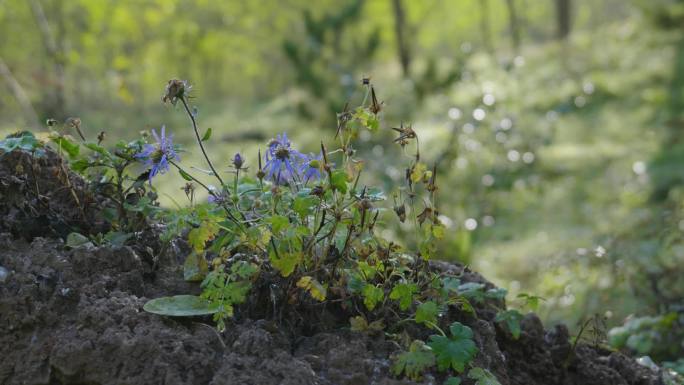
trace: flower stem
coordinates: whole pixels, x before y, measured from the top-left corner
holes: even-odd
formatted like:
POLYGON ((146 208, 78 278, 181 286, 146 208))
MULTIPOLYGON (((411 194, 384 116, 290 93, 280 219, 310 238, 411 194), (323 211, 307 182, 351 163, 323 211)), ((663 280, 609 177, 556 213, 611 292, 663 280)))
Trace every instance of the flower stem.
POLYGON ((186 172, 179 165, 174 162, 170 160, 169 159, 169 163, 175 167, 180 171, 181 171, 195 182, 197 183, 205 189, 209 194, 213 196, 218 197, 216 193, 206 185, 200 181, 190 174, 186 172))
POLYGON ((196 138, 199 146, 211 170, 214 174, 220 183, 223 188, 224 182, 214 167, 202 143, 196 121, 194 116, 190 110, 184 96, 180 98, 180 99, 191 121, 196 138))

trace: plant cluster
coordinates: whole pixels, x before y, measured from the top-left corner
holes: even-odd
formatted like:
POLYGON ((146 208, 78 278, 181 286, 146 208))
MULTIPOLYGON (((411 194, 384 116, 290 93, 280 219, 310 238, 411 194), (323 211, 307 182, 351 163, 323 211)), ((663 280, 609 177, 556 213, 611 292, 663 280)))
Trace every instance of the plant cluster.
MULTIPOLYGON (((459 384, 463 373, 480 384, 498 384, 492 373, 473 364, 479 350, 472 329, 460 322, 452 322, 448 313, 453 310, 474 314, 474 304, 489 303, 500 310, 495 320, 516 339, 520 337, 521 312, 502 309, 506 291, 474 282, 464 282, 460 276, 445 273, 427 262, 436 254, 435 242, 446 234, 437 209, 437 169, 422 161, 418 133, 407 123, 391 129, 397 134, 394 141, 406 155, 404 184, 392 192, 391 204, 382 190, 363 181, 364 162, 354 146, 361 130, 378 131, 382 106, 369 79, 363 79, 364 99, 356 109, 347 107, 337 115, 337 131, 331 143, 321 142, 316 153, 302 153, 283 132, 271 140, 252 163, 239 152, 232 157, 230 174, 219 173, 204 145, 212 136, 211 128, 201 133, 188 97, 191 88, 186 81, 172 80, 168 82, 162 101, 182 108, 187 115, 207 166, 202 179, 181 166, 178 148, 164 127, 132 142, 117 142, 112 152, 103 147, 104 133, 94 143, 87 140, 77 125, 58 130, 53 121, 48 138, 70 159, 72 168, 86 176, 94 188, 108 198, 104 208, 113 230, 85 240, 123 244, 146 224, 147 218, 155 217, 164 223, 163 241, 185 236, 191 249, 184 266, 186 280, 201 282, 202 298, 220 330, 244 309, 246 315, 262 316, 299 326, 304 318, 310 329, 323 327, 314 323, 323 310, 349 322, 352 330, 369 333, 383 332, 404 345, 407 350, 394 356, 393 372, 416 380, 433 367, 451 384, 459 384), (184 180, 190 205, 171 212, 159 209, 153 185, 156 178, 174 168, 184 180), (392 217, 413 226, 417 250, 413 252, 379 235, 378 224, 392 217), (207 202, 196 200, 197 188, 204 189, 208 196, 207 202), (66 132, 70 127, 77 130, 81 144, 66 132), (215 186, 201 181, 207 177, 215 179, 215 186)), ((519 299, 532 307, 538 303, 538 297, 524 295, 519 299)), ((28 145, 29 137, 12 138, 14 147, 28 145)), ((192 314, 196 314, 197 299, 181 296, 192 303, 192 314)), ((156 309, 170 302, 161 301, 148 309, 156 309)))

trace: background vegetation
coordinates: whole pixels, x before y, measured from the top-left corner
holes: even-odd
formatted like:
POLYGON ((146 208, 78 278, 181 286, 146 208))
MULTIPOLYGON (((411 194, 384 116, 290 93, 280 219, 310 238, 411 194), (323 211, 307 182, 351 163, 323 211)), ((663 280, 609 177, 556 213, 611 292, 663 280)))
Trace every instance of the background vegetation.
MULTIPOLYGON (((79 117, 86 137, 106 133, 105 145, 166 123, 179 143, 190 143, 193 136, 181 114, 168 114, 160 101, 160 85, 173 77, 191 80, 194 96, 201 100, 200 121, 222 139, 210 149, 225 170, 236 149, 252 151, 283 130, 313 152, 315 137, 335 134, 331 112, 341 112, 347 100, 360 101, 360 79, 371 76, 388 121, 404 120, 422 136, 423 159, 439 163, 441 215, 449 230, 439 249, 440 258, 468 263, 509 292, 509 299, 524 291, 544 297, 539 313, 549 322, 563 321, 574 327, 595 314, 606 318, 612 344, 684 367, 683 355, 684 269, 684 174, 681 167, 684 157, 684 3, 673 0, 434 0, 260 1, 238 2, 162 0, 0 0, 0 131, 6 133, 27 128, 41 130, 46 120, 79 117)), ((389 182, 404 177, 398 160, 404 154, 375 138, 362 138, 374 178, 389 182)), ((161 178, 158 185, 165 204, 183 203, 181 186, 161 178)), ((200 165, 198 152, 181 153, 184 163, 200 165)), ((402 238, 403 228, 388 228, 386 236, 402 238)), ((380 127, 390 139, 389 127, 380 127)))

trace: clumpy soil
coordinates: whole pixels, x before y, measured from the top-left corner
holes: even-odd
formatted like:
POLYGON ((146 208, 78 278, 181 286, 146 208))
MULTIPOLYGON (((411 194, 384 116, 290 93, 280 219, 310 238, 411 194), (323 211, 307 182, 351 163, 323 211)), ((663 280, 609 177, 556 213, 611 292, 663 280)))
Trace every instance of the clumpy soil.
MULTIPOLYGON (((216 331, 208 318, 169 318, 146 313, 141 309, 148 299, 169 295, 199 293, 197 285, 183 281, 180 260, 183 253, 177 245, 153 251, 161 255, 143 256, 139 245, 124 246, 118 249, 88 246, 72 249, 65 246, 58 231, 28 232, 36 226, 38 216, 55 217, 42 212, 16 209, 27 206, 15 194, 13 200, 0 199, 0 263, 0 384, 80 384, 87 385, 122 384, 252 384, 256 385, 299 384, 343 385, 376 384, 412 384, 417 382, 394 377, 390 372, 391 356, 401 350, 397 343, 382 335, 368 335, 340 327, 304 333, 270 320, 238 318, 223 334, 216 331)), ((559 325, 546 330, 537 316, 530 314, 523 319, 521 337, 516 340, 493 320, 495 313, 491 306, 479 305, 475 317, 453 309, 446 316, 472 327, 479 350, 474 364, 491 370, 502 385, 647 385, 663 384, 659 374, 618 353, 580 343, 575 350, 570 344, 567 328, 559 325)), ((0 193, 25 194, 25 200, 38 199, 30 189, 8 191, 17 176, 7 164, 7 158, 0 158, 0 193)), ((454 264, 436 263, 432 267, 446 273, 462 275, 462 281, 487 282, 479 275, 454 264)), ((441 384, 442 377, 427 374, 419 384, 441 384)), ((71 217, 70 226, 78 225, 81 218, 71 217)), ((71 186, 84 186, 78 179, 71 181, 71 186)), ((464 379, 464 385, 472 384, 472 380, 464 379)))
POLYGON ((0 151, 0 211, 0 232, 9 232, 18 238, 31 239, 37 236, 59 236, 64 237, 71 232, 78 232, 84 234, 94 234, 107 231, 107 226, 100 214, 103 199, 87 188, 85 181, 69 169, 65 161, 55 152, 46 147, 42 156, 18 150, 7 153, 0 151))

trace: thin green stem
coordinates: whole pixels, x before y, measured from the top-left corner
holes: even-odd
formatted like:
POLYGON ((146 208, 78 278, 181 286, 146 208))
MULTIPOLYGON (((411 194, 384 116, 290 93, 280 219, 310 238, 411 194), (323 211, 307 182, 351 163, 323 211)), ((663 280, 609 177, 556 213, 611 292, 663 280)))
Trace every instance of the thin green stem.
POLYGON ((209 194, 213 196, 218 197, 214 190, 211 189, 206 185, 190 174, 188 173, 177 164, 173 161, 169 160, 169 163, 175 167, 186 176, 190 177, 194 182, 198 184, 206 190, 209 194))
POLYGON ((180 99, 191 121, 196 138, 198 144, 206 160, 208 165, 212 171, 214 175, 219 181, 222 187, 224 186, 224 182, 214 167, 203 145, 200 137, 198 128, 196 120, 193 114, 190 110, 188 105, 185 99, 185 97, 181 97, 180 99))

